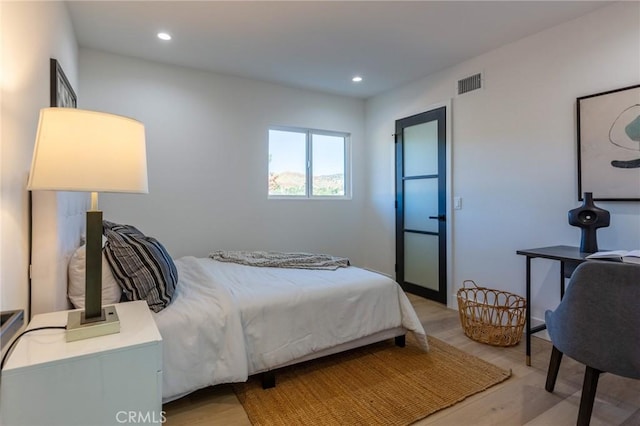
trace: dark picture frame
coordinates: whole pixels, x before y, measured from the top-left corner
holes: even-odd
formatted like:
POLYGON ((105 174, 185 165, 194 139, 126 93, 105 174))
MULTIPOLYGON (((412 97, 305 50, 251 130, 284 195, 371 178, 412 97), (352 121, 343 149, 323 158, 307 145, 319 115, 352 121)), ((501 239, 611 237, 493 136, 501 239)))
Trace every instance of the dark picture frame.
POLYGON ((77 97, 60 64, 56 59, 50 57, 50 107, 62 107, 77 108, 77 97))
POLYGON ((592 192, 594 200, 611 201, 640 201, 640 84, 577 98, 577 139, 578 161, 578 197, 581 201, 584 192, 592 192))

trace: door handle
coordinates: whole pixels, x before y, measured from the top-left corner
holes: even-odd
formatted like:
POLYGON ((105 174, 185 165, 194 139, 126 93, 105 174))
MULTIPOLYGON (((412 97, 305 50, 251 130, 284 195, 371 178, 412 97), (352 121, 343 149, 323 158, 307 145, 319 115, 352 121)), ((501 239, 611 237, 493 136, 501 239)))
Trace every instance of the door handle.
POLYGON ((436 219, 440 221, 445 221, 446 219, 445 215, 443 214, 444 215, 433 216, 429 216, 429 219, 436 219))

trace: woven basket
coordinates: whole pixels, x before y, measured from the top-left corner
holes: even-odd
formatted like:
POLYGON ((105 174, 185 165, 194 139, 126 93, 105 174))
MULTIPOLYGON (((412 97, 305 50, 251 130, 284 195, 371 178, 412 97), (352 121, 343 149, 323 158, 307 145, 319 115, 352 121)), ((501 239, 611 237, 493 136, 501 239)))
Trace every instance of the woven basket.
POLYGON ((474 340, 496 346, 511 346, 517 344, 522 337, 525 319, 526 300, 522 297, 508 292, 479 287, 471 280, 463 281, 463 287, 457 292, 457 296, 460 319, 465 335, 474 340), (466 286, 471 283, 473 287, 466 286))

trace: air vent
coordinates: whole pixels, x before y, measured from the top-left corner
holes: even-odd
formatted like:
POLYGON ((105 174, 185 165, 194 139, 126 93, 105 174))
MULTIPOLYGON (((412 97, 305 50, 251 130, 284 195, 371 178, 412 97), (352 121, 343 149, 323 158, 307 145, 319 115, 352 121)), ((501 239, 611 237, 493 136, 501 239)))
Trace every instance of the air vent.
POLYGON ((480 89, 482 86, 482 73, 477 73, 477 74, 464 78, 458 81, 458 95, 464 94, 474 90, 480 89))

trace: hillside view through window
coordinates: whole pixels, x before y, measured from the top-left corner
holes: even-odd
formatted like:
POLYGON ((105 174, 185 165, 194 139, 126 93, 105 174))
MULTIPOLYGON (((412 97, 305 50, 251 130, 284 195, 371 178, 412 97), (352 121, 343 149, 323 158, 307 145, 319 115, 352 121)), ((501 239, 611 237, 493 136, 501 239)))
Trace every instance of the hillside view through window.
POLYGON ((269 129, 269 197, 345 197, 347 193, 347 154, 348 134, 300 129, 269 129))

